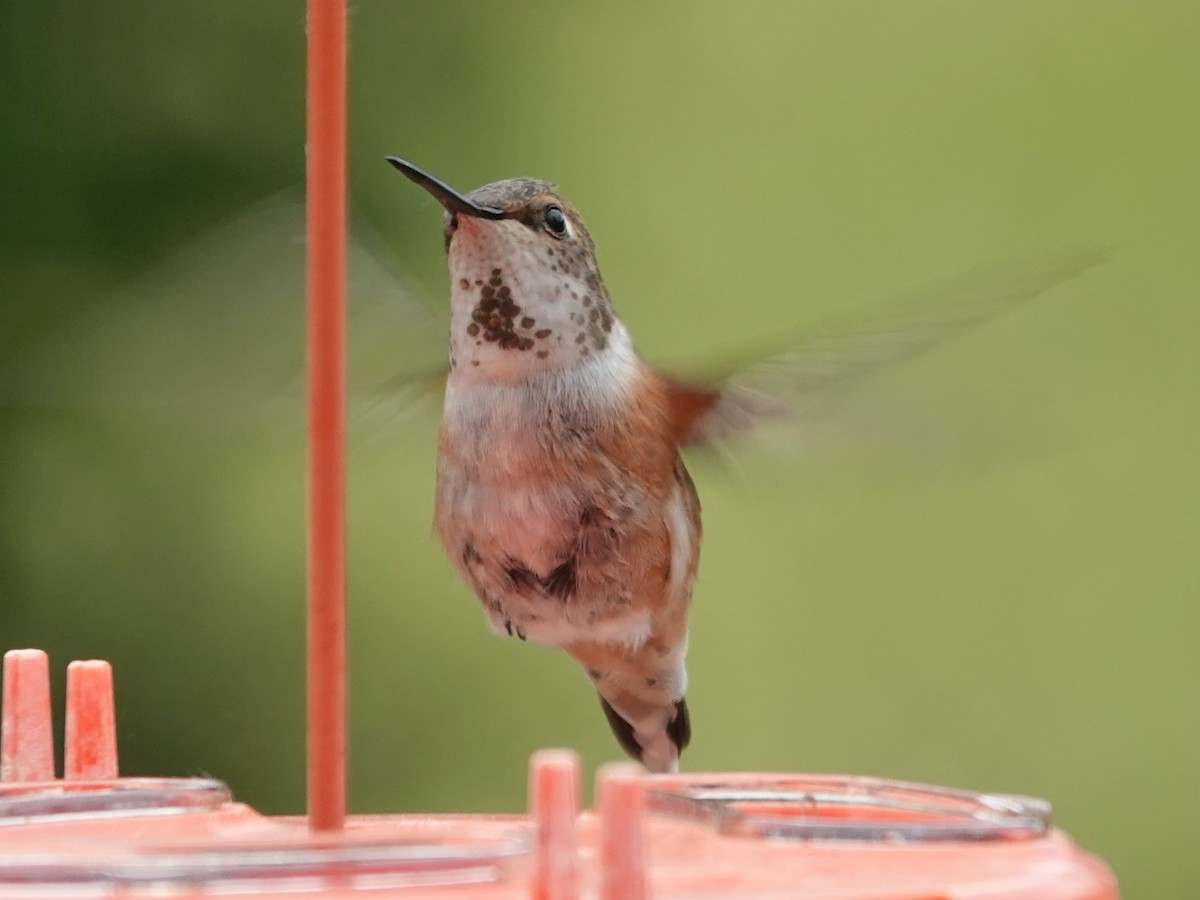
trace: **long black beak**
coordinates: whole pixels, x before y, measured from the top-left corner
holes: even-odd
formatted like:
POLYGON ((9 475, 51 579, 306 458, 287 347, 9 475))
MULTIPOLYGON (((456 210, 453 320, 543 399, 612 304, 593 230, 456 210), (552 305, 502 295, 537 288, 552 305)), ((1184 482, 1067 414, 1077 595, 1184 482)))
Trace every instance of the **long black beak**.
POLYGON ((476 204, 438 179, 406 161, 393 156, 387 156, 387 161, 411 180, 425 189, 432 195, 449 211, 454 214, 461 214, 484 219, 497 220, 505 218, 507 214, 502 210, 492 207, 487 207, 476 204))

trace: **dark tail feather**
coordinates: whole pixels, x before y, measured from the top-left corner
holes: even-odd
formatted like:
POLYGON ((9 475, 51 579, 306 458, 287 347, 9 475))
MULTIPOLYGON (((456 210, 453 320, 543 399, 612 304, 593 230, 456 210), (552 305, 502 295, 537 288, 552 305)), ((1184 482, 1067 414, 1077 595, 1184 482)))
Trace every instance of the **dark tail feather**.
POLYGON ((668 733, 672 741, 680 752, 689 745, 691 738, 691 731, 690 718, 685 698, 681 698, 675 705, 677 713, 668 726, 668 733))
POLYGON ((641 748, 635 737, 632 726, 614 710, 604 697, 600 696, 601 705, 611 730, 626 753, 632 757, 640 760, 641 754, 641 748))
MULTIPOLYGON (((626 753, 635 759, 643 762, 643 748, 637 740, 633 726, 614 709, 603 696, 599 696, 601 705, 613 733, 626 753)), ((685 700, 681 698, 675 705, 675 714, 665 728, 667 735, 679 754, 689 744, 691 737, 690 717, 685 700)))

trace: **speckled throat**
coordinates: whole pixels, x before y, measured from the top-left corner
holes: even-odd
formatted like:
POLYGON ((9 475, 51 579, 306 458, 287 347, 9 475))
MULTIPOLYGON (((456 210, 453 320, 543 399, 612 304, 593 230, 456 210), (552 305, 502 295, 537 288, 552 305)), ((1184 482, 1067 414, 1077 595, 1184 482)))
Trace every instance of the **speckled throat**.
POLYGON ((545 181, 522 177, 489 183, 465 195, 405 160, 388 156, 389 163, 436 198, 445 207, 444 235, 451 277, 451 305, 450 364, 453 378, 471 381, 521 382, 543 372, 584 367, 591 357, 608 350, 617 321, 600 276, 593 243, 576 210, 545 181))
POLYGON ((590 355, 607 350, 616 320, 590 247, 581 240, 569 241, 555 238, 518 219, 487 221, 463 217, 455 226, 448 251, 451 280, 450 365, 455 374, 472 379, 518 381, 543 371, 567 369, 586 363, 590 355))

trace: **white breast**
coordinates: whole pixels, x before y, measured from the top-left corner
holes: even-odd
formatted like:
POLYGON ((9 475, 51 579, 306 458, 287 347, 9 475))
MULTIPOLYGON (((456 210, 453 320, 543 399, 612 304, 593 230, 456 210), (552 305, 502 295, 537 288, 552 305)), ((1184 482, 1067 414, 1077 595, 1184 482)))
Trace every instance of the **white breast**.
MULTIPOLYGON (((612 415, 612 405, 623 402, 637 375, 637 360, 625 329, 617 322, 608 347, 574 369, 542 373, 519 385, 450 377, 445 400, 443 439, 455 448, 440 462, 438 477, 438 529, 453 557, 464 540, 470 540, 483 560, 468 575, 479 592, 504 605, 508 617, 533 641, 559 645, 585 639, 639 646, 649 632, 649 618, 645 612, 599 622, 586 621, 586 609, 557 601, 549 605, 554 615, 540 614, 527 622, 521 614, 536 611, 510 595, 497 560, 512 559, 544 578, 560 563, 564 537, 578 529, 583 481, 559 467, 548 472, 546 441, 555 439, 546 422, 568 421, 577 425, 612 415)), ((686 519, 670 523, 671 530, 686 534, 686 519)))

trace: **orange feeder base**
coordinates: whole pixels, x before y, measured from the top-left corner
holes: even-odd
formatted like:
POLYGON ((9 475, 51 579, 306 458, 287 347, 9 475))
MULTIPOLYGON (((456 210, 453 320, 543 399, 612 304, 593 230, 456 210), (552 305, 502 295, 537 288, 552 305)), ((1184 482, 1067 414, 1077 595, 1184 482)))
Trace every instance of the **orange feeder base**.
POLYGON ((824 900, 1000 900, 1109 900, 1119 895, 1110 870, 1049 825, 1049 805, 1037 800, 853 777, 741 773, 647 776, 628 763, 604 767, 597 776, 597 809, 580 812, 580 764, 571 751, 541 751, 531 761, 527 816, 350 816, 341 832, 313 832, 301 817, 266 817, 233 800, 224 784, 210 779, 118 778, 110 668, 103 662, 72 663, 68 680, 66 779, 53 779, 48 664, 40 651, 20 650, 5 655, 0 807, 0 898, 299 896, 344 899, 370 891, 390 891, 416 898, 605 898, 708 898, 803 897, 824 900))

